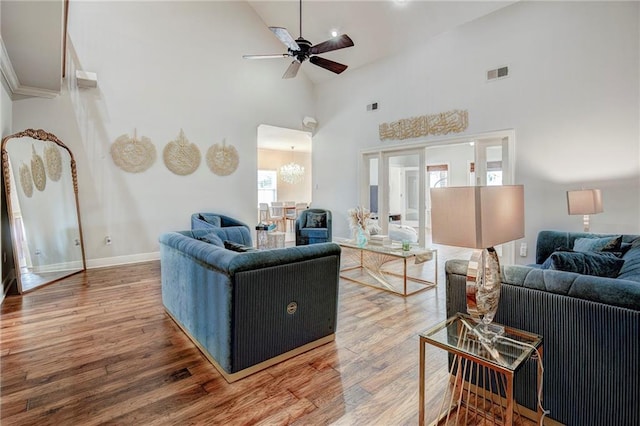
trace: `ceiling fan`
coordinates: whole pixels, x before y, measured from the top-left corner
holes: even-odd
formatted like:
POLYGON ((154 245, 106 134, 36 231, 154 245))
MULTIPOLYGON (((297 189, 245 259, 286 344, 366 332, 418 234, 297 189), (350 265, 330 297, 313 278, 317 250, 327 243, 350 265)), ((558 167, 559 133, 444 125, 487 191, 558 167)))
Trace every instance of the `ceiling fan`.
POLYGON ((288 53, 261 55, 242 55, 246 59, 264 59, 292 57, 294 59, 285 72, 282 78, 291 78, 295 77, 302 63, 307 59, 313 64, 338 74, 347 69, 346 65, 317 56, 311 56, 348 47, 355 46, 349 35, 344 34, 315 45, 302 37, 302 0, 300 0, 299 14, 300 30, 300 36, 295 40, 286 28, 278 27, 268 27, 288 49, 288 53))

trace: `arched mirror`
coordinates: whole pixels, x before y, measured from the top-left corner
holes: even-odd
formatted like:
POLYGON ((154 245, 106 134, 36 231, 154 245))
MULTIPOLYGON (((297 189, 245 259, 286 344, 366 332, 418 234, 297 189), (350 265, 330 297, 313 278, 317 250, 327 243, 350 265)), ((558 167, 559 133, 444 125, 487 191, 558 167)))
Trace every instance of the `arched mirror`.
POLYGON ((86 266, 78 202, 78 190, 75 160, 69 148, 54 135, 43 130, 28 129, 2 139, 2 164, 7 207, 11 230, 18 292, 23 293, 84 270, 86 266))

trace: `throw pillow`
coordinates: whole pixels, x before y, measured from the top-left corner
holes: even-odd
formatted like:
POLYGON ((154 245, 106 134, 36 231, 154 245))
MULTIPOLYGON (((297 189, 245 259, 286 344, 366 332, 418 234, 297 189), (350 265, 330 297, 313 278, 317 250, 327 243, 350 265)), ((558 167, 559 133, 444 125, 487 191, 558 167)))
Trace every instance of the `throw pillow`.
POLYGON ((253 251, 256 249, 253 247, 251 247, 236 243, 231 241, 225 240, 224 242, 224 246, 226 249, 238 252, 244 252, 253 251))
POLYGON ((622 240, 622 235, 614 237, 592 238, 579 238, 574 241, 574 251, 579 252, 615 251, 619 252, 622 240))
POLYGON ((306 223, 305 228, 327 228, 326 221, 326 213, 307 213, 306 218, 306 223))
POLYGON ((224 245, 222 239, 215 234, 214 233, 210 233, 203 236, 197 237, 195 238, 198 240, 211 244, 221 247, 225 246, 224 245))
POLYGON ((220 216, 213 214, 206 213, 203 213, 199 214, 200 219, 214 226, 215 227, 221 227, 221 220, 220 216))
POLYGON ((616 278, 625 261, 610 253, 586 252, 579 252, 554 252, 543 265, 543 268, 547 269, 578 273, 585 275, 589 275, 612 278, 616 278))

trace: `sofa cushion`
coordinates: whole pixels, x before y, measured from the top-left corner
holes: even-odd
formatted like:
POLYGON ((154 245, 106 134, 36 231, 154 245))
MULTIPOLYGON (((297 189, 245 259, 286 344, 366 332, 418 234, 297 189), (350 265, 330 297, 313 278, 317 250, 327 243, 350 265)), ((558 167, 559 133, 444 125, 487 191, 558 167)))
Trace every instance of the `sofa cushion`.
POLYGON ((328 238, 328 232, 327 228, 304 228, 299 231, 299 232, 301 236, 309 238, 328 238))
POLYGON ((623 255, 622 259, 624 263, 617 278, 624 279, 635 281, 640 283, 640 238, 632 243, 630 249, 623 255))
POLYGON ((238 252, 245 252, 257 250, 254 247, 246 246, 242 244, 236 243, 232 241, 225 240, 224 242, 224 246, 226 249, 238 252))
POLYGON ((212 225, 216 227, 221 227, 222 225, 220 216, 212 214, 206 213, 200 213, 199 215, 200 219, 201 219, 212 225))
POLYGON ((586 252, 575 252, 559 251, 553 253, 543 265, 542 268, 595 276, 613 278, 617 277, 625 261, 610 253, 586 252))
POLYGON ((306 216, 306 221, 305 228, 326 228, 327 226, 326 217, 326 213, 315 213, 309 212, 306 216))
POLYGON ((224 247, 224 244, 222 240, 219 236, 212 232, 206 234, 201 236, 195 237, 198 240, 211 244, 221 247, 224 247))
POLYGON ((619 252, 620 250, 622 239, 622 235, 613 237, 593 238, 579 238, 574 241, 573 250, 577 252, 596 252, 600 251, 619 252))

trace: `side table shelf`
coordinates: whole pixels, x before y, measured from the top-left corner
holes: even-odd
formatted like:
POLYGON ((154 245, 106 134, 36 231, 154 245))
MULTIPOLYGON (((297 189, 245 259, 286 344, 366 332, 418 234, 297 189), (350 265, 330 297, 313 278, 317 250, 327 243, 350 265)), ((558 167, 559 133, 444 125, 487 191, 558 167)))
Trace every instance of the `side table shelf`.
MULTIPOLYGON (((425 355, 427 343, 445 350, 453 355, 449 377, 449 391, 443 395, 442 403, 437 416, 429 425, 447 424, 455 420, 455 424, 465 424, 470 416, 482 418, 486 422, 493 424, 513 425, 514 404, 513 387, 515 373, 524 362, 537 353, 540 357, 538 368, 538 386, 541 395, 543 337, 510 327, 504 327, 505 334, 492 343, 483 343, 473 329, 477 323, 468 315, 459 313, 420 334, 419 399, 419 422, 421 426, 425 424, 425 355), (469 380, 472 376, 476 380, 469 380)), ((540 405, 537 410, 538 421, 543 417, 540 405)))

